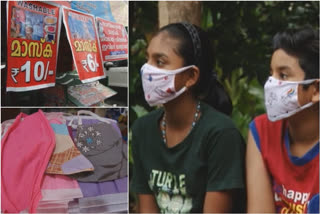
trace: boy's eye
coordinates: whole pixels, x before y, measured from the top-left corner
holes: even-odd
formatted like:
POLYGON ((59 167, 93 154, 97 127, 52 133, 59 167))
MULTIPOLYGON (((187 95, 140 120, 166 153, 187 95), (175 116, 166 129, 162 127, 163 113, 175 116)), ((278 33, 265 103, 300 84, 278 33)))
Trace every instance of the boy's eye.
POLYGON ((157 65, 159 66, 163 66, 164 65, 164 61, 162 60, 157 60, 157 65))

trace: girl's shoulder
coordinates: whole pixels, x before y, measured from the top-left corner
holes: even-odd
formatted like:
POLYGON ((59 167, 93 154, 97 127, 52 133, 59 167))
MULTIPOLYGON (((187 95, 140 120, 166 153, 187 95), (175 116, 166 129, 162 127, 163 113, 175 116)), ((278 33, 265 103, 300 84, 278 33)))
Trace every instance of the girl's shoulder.
POLYGON ((205 103, 203 103, 202 114, 203 112, 203 118, 202 118, 204 126, 206 126, 217 130, 226 129, 237 129, 236 126, 232 120, 229 116, 222 113, 218 111, 212 107, 205 103))
POLYGON ((142 128, 146 126, 149 126, 160 118, 163 113, 163 108, 158 108, 135 120, 132 127, 134 129, 138 129, 142 128))

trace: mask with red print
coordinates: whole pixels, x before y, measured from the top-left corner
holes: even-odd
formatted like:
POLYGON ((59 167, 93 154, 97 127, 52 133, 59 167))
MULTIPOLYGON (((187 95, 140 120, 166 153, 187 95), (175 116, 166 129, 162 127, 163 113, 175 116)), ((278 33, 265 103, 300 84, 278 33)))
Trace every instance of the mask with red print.
POLYGON ((315 81, 317 79, 313 79, 301 81, 284 81, 273 78, 275 77, 270 76, 264 86, 265 102, 266 109, 269 121, 275 121, 287 118, 313 105, 314 103, 310 102, 302 106, 298 102, 298 95, 297 93, 299 84, 309 84, 315 81))
POLYGON ((186 91, 187 88, 184 86, 178 91, 175 90, 175 85, 174 83, 176 74, 183 72, 194 66, 195 65, 191 65, 174 70, 170 70, 160 69, 149 64, 144 64, 141 69, 141 74, 142 82, 145 98, 149 105, 153 106, 166 103, 174 99, 179 96, 186 91))

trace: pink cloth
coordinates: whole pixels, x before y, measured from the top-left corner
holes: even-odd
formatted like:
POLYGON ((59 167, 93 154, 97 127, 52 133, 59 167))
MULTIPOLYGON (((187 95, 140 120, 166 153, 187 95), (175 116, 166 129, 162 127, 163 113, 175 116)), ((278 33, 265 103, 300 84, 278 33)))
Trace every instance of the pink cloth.
POLYGON ((45 170, 55 146, 55 135, 48 121, 41 110, 29 116, 22 113, 19 114, 4 136, 1 142, 1 206, 2 212, 7 212, 14 213, 26 210, 30 212, 35 212, 39 201, 41 198, 41 185, 45 170))
POLYGON ((41 188, 42 193, 43 197, 41 200, 42 201, 61 200, 79 198, 83 197, 83 196, 77 181, 76 180, 63 175, 45 175, 41 188))
MULTIPOLYGON (((44 114, 47 119, 50 123, 59 124, 66 124, 66 120, 62 112, 50 112, 48 113, 44 112, 44 114)), ((1 128, 1 138, 3 137, 13 123, 14 123, 15 119, 9 119, 11 120, 7 120, 3 122, 2 121, 1 128)), ((27 115, 25 114, 21 113, 23 114, 21 115, 27 115)))
POLYGON ((46 113, 46 111, 44 114, 50 123, 59 124, 66 124, 66 119, 64 117, 62 112, 50 112, 46 113))
POLYGON ((68 213, 68 203, 76 198, 82 198, 83 195, 80 189, 77 181, 66 176, 62 175, 45 175, 42 185, 41 190, 42 194, 42 198, 39 204, 37 209, 37 213, 68 213))

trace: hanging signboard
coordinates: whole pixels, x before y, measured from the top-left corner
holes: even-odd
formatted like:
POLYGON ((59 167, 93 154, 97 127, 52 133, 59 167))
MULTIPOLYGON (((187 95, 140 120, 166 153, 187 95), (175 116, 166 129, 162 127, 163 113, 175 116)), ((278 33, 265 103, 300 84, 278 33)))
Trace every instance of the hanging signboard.
POLYGON ((60 34, 60 8, 41 2, 17 1, 19 2, 9 1, 7 3, 7 86, 6 90, 18 92, 23 91, 27 91, 50 87, 55 85, 55 79, 57 59, 59 38, 60 34))
POLYGON ((74 62, 80 79, 83 83, 90 82, 100 79, 105 77, 101 57, 101 52, 99 43, 98 39, 98 35, 96 30, 94 17, 92 15, 86 14, 70 9, 63 7, 63 18, 64 24, 66 28, 67 35, 72 51, 74 62))
POLYGON ((93 16, 98 16, 110 21, 115 22, 116 22, 113 16, 113 14, 111 10, 110 2, 108 1, 73 1, 70 3, 71 9, 85 13, 95 15, 93 16))
POLYGON ((99 35, 102 54, 103 61, 108 61, 123 60, 128 58, 128 39, 126 30, 124 26, 113 22, 107 21, 101 18, 97 17, 96 20, 98 28, 99 35))

